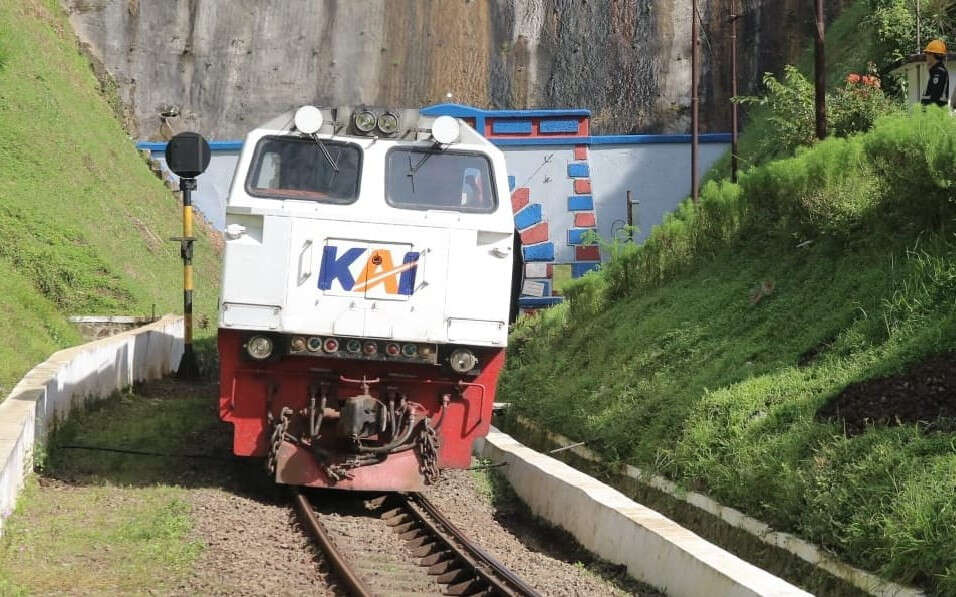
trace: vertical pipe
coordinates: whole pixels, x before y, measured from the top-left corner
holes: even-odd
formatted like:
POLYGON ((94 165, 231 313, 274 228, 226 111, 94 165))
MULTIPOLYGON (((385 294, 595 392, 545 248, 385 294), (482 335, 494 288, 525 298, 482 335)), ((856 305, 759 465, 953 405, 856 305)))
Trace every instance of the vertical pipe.
POLYGON ((824 45, 825 35, 823 0, 815 0, 816 16, 815 70, 816 137, 821 140, 827 136, 826 112, 826 76, 825 49, 824 45))
POLYGON ((922 52, 921 34, 921 13, 920 0, 915 0, 916 14, 916 52, 917 54, 922 52))
MULTIPOLYGON (((731 92, 732 98, 736 98, 738 94, 737 51, 737 20, 739 17, 736 10, 737 0, 731 0, 731 75, 732 79, 731 86, 731 92)), ((738 104, 732 100, 732 142, 731 165, 731 181, 737 183, 738 159, 738 147, 739 121, 738 104)))
MULTIPOLYGON (((633 225, 632 204, 632 195, 631 190, 626 190, 626 215, 627 225, 630 230, 633 225)), ((631 232, 628 233, 631 234, 631 232)))
POLYGON ((699 89, 698 85, 699 71, 698 16, 698 0, 692 0, 692 80, 691 99, 692 121, 692 144, 691 159, 692 197, 695 204, 699 202, 698 153, 699 147, 699 89))

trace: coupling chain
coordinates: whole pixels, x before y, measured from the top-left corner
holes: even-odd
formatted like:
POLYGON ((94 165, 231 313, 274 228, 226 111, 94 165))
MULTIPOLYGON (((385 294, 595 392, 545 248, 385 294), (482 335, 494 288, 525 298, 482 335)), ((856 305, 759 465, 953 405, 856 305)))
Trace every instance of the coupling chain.
MULTIPOLYGON (((277 456, 282 442, 286 439, 290 418, 293 413, 292 409, 284 406, 280 413, 279 421, 275 423, 271 439, 270 448, 266 463, 266 468, 270 475, 274 475, 276 471, 277 461, 277 456)), ((271 412, 268 419, 272 420, 271 412)))
POLYGON ((428 419, 423 419, 423 428, 418 435, 417 444, 422 462, 421 469, 427 483, 432 484, 436 483, 439 479, 440 475, 440 470, 438 467, 438 453, 440 446, 440 441, 436 429, 432 427, 428 419))

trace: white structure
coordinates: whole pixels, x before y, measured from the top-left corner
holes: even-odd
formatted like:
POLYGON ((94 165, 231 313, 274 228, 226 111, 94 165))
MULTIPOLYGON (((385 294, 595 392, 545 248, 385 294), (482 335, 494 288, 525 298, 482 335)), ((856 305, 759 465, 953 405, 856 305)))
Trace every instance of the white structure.
POLYGON ((312 108, 293 121, 293 113, 285 114, 252 131, 245 140, 226 209, 225 251, 219 328, 311 335, 324 335, 504 347, 510 306, 514 227, 504 154, 465 123, 450 116, 425 117, 416 110, 348 113, 346 108, 316 110, 312 108), (366 126, 362 114, 369 114, 368 131, 351 129, 366 126))

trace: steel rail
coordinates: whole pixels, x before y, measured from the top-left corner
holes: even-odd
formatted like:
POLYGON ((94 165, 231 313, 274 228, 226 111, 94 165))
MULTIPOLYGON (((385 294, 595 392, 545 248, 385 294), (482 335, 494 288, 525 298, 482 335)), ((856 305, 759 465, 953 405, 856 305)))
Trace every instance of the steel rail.
POLYGON ((406 505, 407 510, 451 551, 463 562, 467 563, 490 589, 489 593, 525 597, 540 597, 539 593, 497 560, 474 543, 448 519, 440 511, 433 503, 420 493, 399 495, 406 505), (418 508, 425 512, 429 516, 422 516, 418 508), (455 540, 449 540, 448 534, 455 540), (432 517, 434 522, 427 518, 432 517))
POLYGON ((293 489, 294 495, 297 508, 301 516, 319 544, 322 551, 328 559, 331 566, 340 580, 344 583, 346 591, 351 595, 358 597, 371 597, 372 593, 335 546, 315 514, 307 497, 299 489, 293 489))

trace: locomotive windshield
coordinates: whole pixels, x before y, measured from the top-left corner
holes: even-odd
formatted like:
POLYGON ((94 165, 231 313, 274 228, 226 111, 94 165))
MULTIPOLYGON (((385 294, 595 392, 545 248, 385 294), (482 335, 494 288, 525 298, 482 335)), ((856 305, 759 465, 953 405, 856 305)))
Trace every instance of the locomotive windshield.
POLYGON ((485 155, 475 153, 399 148, 395 148, 388 153, 386 172, 386 197, 389 204, 399 208, 432 209, 486 213, 495 211, 497 200, 492 187, 490 162, 485 155))
POLYGON ((299 199, 339 203, 348 203, 354 201, 358 195, 361 155, 360 149, 356 145, 330 141, 318 142, 312 139, 292 137, 266 137, 259 142, 246 184, 248 193, 254 196, 284 199, 299 199))

